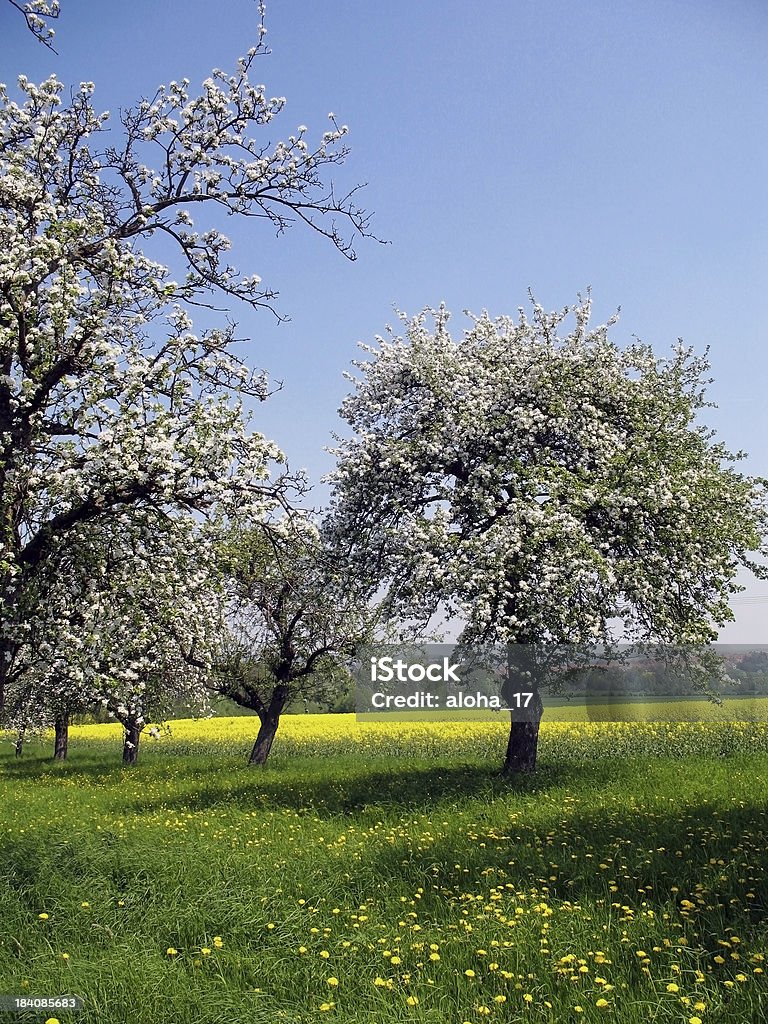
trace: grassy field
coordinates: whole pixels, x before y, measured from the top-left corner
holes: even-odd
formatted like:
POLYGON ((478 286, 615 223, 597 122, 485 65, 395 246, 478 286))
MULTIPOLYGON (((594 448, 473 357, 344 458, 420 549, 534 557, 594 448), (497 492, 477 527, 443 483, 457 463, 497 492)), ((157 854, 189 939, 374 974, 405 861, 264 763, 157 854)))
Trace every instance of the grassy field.
POLYGON ((295 716, 282 723, 270 767, 253 770, 243 764, 255 727, 249 718, 173 723, 172 733, 142 744, 141 762, 130 770, 120 768, 120 730, 106 725, 73 730, 69 762, 52 763, 47 745, 30 744, 19 761, 3 743, 0 768, 0 994, 81 994, 87 1007, 77 1015, 34 1013, 14 1019, 40 1022, 53 1018, 80 1024, 255 1024, 327 1021, 393 1022, 657 1022, 749 1024, 768 1019, 768 851, 768 725, 743 723, 553 723, 543 727, 540 771, 535 778, 509 781, 497 774, 506 735, 504 723, 360 723, 352 716, 295 716))

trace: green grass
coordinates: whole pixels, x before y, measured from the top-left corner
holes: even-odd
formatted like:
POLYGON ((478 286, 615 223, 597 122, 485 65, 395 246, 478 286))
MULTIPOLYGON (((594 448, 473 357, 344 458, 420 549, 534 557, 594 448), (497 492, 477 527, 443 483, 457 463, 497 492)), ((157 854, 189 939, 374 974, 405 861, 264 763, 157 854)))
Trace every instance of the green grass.
MULTIPOLYGON (((257 1024, 330 1020, 349 1022, 629 1022, 756 1022, 768 1018, 768 885, 766 878, 768 767, 766 738, 757 726, 564 726, 543 731, 541 771, 533 778, 508 781, 496 772, 503 748, 504 727, 448 740, 438 726, 402 736, 394 725, 371 730, 369 739, 279 737, 271 766, 249 771, 242 762, 249 741, 231 745, 185 739, 146 747, 136 768, 121 769, 115 740, 73 742, 70 762, 55 765, 34 742, 18 762, 4 749, 0 761, 0 993, 80 994, 86 1010, 60 1019, 78 1024, 257 1024)), ((49 1015, 36 1013, 15 1020, 44 1021, 49 1015)))

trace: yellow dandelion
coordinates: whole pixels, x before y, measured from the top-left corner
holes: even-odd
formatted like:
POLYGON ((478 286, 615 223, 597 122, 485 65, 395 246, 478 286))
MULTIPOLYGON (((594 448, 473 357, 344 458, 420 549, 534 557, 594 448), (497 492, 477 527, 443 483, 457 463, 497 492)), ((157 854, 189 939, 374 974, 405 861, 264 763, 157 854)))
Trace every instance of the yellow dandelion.
POLYGON ((324 959, 328 959, 330 957, 330 953, 326 950, 321 950, 319 954, 320 957, 324 959))
POLYGON ((43 920, 45 920, 44 921, 49 919, 49 915, 47 913, 43 912, 43 913, 38 914, 38 919, 43 920))
POLYGON ((525 993, 523 996, 523 1000, 527 1003, 532 1003, 534 999, 533 995, 529 993, 525 993))
POLYGON ((679 986, 675 983, 670 983, 666 985, 666 990, 671 993, 675 993, 679 992, 679 986))
POLYGON ((703 1024, 702 1019, 697 1016, 692 1016, 688 1018, 688 1024, 703 1024))
POLYGON ((596 1007, 603 1009, 609 1005, 609 1001, 604 998, 600 998, 595 1002, 596 1007))
POLYGON ((176 948, 172 947, 168 947, 166 951, 166 955, 171 956, 175 956, 178 954, 178 950, 176 948))
POLYGON ((206 956, 210 955, 212 951, 209 947, 204 947, 200 949, 200 951, 201 955, 206 956))
POLYGON ((474 978, 476 976, 474 970, 470 969, 466 969, 464 972, 465 976, 470 978, 474 978))
POLYGON ((410 995, 406 998, 406 1002, 408 1006, 414 1006, 418 1005, 419 1001, 418 997, 410 995))
POLYGON ((441 958, 439 953, 433 952, 429 955, 430 962, 431 961, 435 962, 440 961, 441 958))
POLYGON ((223 947, 223 941, 221 936, 216 935, 218 936, 214 936, 213 942, 215 947, 219 949, 223 947))
POLYGON ((327 984, 332 987, 336 987, 340 984, 338 978, 334 977, 329 977, 327 980, 327 984))
POLYGON ((330 1002, 325 1002, 320 1004, 319 1009, 320 1011, 324 1012, 332 1010, 336 1003, 330 1002))

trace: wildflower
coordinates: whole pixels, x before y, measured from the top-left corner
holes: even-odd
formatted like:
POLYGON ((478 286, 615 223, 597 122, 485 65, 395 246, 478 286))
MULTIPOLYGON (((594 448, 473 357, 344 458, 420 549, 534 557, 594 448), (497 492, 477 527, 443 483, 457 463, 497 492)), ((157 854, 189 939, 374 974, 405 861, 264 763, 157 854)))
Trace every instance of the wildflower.
POLYGON ((319 1010, 324 1012, 332 1010, 336 1003, 330 1002, 325 1002, 320 1004, 319 1010))
POLYGON ((666 990, 671 993, 676 993, 679 991, 679 987, 676 983, 671 983, 666 986, 666 990))
POLYGON ((319 954, 320 957, 324 959, 328 959, 330 957, 330 953, 326 950, 321 950, 319 954))
POLYGON ((688 1024, 703 1024, 702 1019, 697 1016, 693 1016, 688 1019, 688 1024))
POLYGON ((474 970, 470 969, 466 969, 464 972, 465 976, 470 977, 468 978, 473 978, 476 976, 474 970))
POLYGON ((327 984, 332 987, 336 987, 340 984, 338 978, 334 977, 329 977, 327 980, 327 984))
POLYGON ((525 993, 523 996, 523 1000, 527 1003, 532 1003, 534 998, 530 993, 525 993))
POLYGON ((62 952, 61 954, 61 958, 66 961, 70 959, 70 954, 67 952, 62 952))
POLYGON ((210 955, 211 953, 211 949, 207 947, 204 947, 200 949, 200 951, 201 955, 206 956, 210 955))
POLYGON ((414 1006, 418 1005, 419 1001, 418 997, 410 995, 406 998, 406 1002, 408 1006, 414 1006))
POLYGON ((221 936, 216 935, 218 936, 214 936, 213 942, 215 947, 219 949, 223 947, 223 941, 221 936))
POLYGON ((47 920, 49 919, 49 915, 47 913, 44 912, 37 915, 40 920, 47 920))
POLYGON ((168 947, 165 953, 169 956, 175 956, 178 954, 178 950, 176 948, 172 947, 168 947))
POLYGON ((609 1005, 609 1001, 604 998, 600 998, 595 1003, 596 1007, 600 1008, 604 1008, 609 1005))

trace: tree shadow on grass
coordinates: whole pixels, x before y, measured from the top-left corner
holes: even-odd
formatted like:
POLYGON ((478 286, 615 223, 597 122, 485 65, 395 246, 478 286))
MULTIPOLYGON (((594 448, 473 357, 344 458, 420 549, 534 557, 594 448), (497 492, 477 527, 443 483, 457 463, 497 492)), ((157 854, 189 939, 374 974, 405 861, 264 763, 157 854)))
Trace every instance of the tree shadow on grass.
POLYGON ((161 808, 178 812, 210 811, 219 807, 236 806, 244 810, 257 809, 306 812, 322 818, 370 810, 422 811, 454 807, 472 801, 490 802, 514 794, 532 798, 562 787, 582 788, 615 783, 619 778, 629 778, 632 770, 623 765, 603 763, 598 766, 551 764, 534 775, 513 777, 502 775, 494 764, 442 764, 428 763, 385 766, 380 762, 364 766, 346 764, 341 768, 319 760, 311 763, 306 762, 293 769, 246 769, 237 775, 223 774, 207 779, 189 774, 187 785, 179 793, 160 798, 154 795, 140 796, 127 805, 132 812, 148 812, 161 808))
MULTIPOLYGON (((758 798, 729 807, 694 800, 678 804, 582 809, 577 814, 564 808, 546 821, 519 816, 500 827, 477 822, 444 828, 444 834, 424 846, 407 835, 388 845, 382 844, 366 858, 366 875, 382 878, 396 875, 405 889, 424 892, 419 909, 425 914, 466 893, 482 894, 483 912, 488 912, 491 888, 501 894, 493 911, 514 915, 516 906, 529 909, 540 900, 551 909, 563 905, 569 915, 580 901, 601 902, 630 925, 650 909, 660 921, 666 913, 675 923, 669 934, 693 936, 688 941, 722 955, 718 940, 728 938, 728 928, 740 936, 758 934, 763 945, 768 939, 768 806, 758 798)), ((651 916, 646 927, 657 927, 651 916)))
POLYGON ((278 759, 263 767, 245 766, 240 757, 214 755, 147 757, 137 765, 126 768, 119 763, 105 763, 103 752, 78 751, 75 757, 59 763, 44 755, 0 761, 0 778, 29 782, 65 780, 113 787, 115 804, 125 812, 149 812, 156 810, 195 812, 224 808, 292 810, 323 817, 356 812, 367 808, 426 809, 480 799, 494 800, 510 794, 535 796, 556 788, 608 785, 631 776, 631 763, 603 760, 591 765, 575 764, 566 761, 543 764, 534 775, 507 776, 501 773, 496 762, 453 763, 430 760, 403 763, 381 759, 365 764, 351 757, 327 760, 322 758, 278 759), (146 783, 146 793, 136 796, 125 794, 123 783, 146 783), (151 783, 160 783, 158 793, 151 783))

